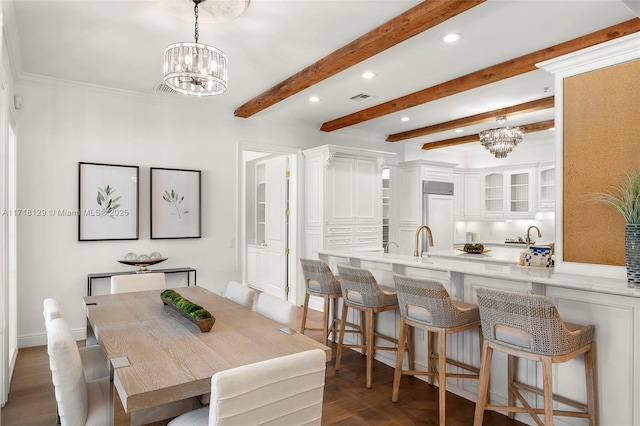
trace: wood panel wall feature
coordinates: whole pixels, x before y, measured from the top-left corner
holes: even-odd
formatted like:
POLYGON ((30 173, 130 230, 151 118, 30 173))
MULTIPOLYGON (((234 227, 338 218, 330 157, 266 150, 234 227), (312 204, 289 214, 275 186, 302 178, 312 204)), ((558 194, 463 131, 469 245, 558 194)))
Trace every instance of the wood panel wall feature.
POLYGON ((608 192, 612 187, 623 183, 628 173, 634 169, 640 169, 640 58, 626 62, 569 77, 564 80, 564 92, 563 205, 563 261, 620 266, 625 266, 624 242, 625 222, 621 214, 611 207, 589 201, 589 194, 595 192, 608 192))

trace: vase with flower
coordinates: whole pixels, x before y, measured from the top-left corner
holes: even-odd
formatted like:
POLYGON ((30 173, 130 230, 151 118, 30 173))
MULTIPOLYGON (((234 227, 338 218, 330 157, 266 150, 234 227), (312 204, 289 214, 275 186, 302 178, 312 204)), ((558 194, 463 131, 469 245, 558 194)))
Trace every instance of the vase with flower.
POLYGON ((626 222, 625 235, 625 253, 627 280, 629 287, 640 288, 640 171, 634 170, 628 174, 626 181, 619 185, 611 188, 610 192, 591 193, 593 201, 610 205, 620 212, 623 216, 626 222))

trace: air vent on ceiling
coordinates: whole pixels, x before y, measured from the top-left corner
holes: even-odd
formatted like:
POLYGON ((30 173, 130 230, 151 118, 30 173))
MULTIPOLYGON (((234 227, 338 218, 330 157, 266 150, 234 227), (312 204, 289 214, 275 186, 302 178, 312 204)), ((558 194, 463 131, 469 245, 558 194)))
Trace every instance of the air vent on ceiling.
POLYGON ((156 91, 164 93, 178 93, 178 92, 170 87, 163 83, 160 83, 156 86, 155 91, 156 91))
POLYGON ((370 100, 374 98, 374 96, 365 94, 364 93, 360 93, 349 98, 350 99, 359 102, 365 102, 370 100))

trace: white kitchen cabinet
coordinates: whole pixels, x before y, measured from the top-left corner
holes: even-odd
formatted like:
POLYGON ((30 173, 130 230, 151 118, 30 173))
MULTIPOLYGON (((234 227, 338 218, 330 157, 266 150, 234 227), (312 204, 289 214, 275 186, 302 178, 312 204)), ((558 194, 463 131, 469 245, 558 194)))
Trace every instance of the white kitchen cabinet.
MULTIPOLYGON (((398 252, 404 254, 413 254, 415 247, 415 240, 413 236, 418 226, 422 224, 427 224, 423 209, 423 181, 453 182, 453 169, 457 164, 417 160, 401 163, 397 169, 398 183, 396 187, 398 194, 397 200, 398 206, 398 213, 397 230, 399 248, 398 252)), ((448 219, 453 234, 453 216, 449 208, 448 219)))
POLYGON ((383 215, 383 186, 382 171, 384 163, 394 157, 392 153, 327 145, 303 151, 305 159, 305 233, 307 237, 304 255, 308 257, 316 257, 315 252, 324 248, 329 249, 355 248, 369 250, 382 249, 383 215))
POLYGON ((398 226, 416 226, 421 223, 421 206, 422 202, 421 171, 421 167, 416 165, 408 167, 404 166, 399 167, 398 174, 398 201, 399 205, 398 214, 398 226))
POLYGON ((538 169, 538 211, 555 211, 555 165, 541 165, 538 169))
POLYGON ((463 213, 464 219, 473 220, 481 218, 482 204, 482 193, 481 189, 482 185, 482 175, 478 172, 466 172, 464 175, 463 213))
POLYGON ((452 180, 454 184, 453 211, 453 216, 454 220, 460 220, 464 218, 464 196, 463 177, 463 173, 459 172, 452 172, 452 180))
POLYGON ((388 167, 383 169, 382 201, 382 238, 383 246, 389 243, 390 239, 389 240, 390 236, 389 232, 390 228, 391 196, 391 171, 388 167))
POLYGON ((506 218, 533 218, 535 214, 534 203, 534 177, 533 168, 525 168, 521 169, 507 170, 506 174, 507 186, 506 218))
POLYGON ((260 244, 265 243, 266 207, 266 192, 265 163, 263 162, 256 165, 256 183, 255 206, 255 244, 260 244))
POLYGON ((483 186, 482 190, 483 200, 483 218, 488 219, 504 219, 505 213, 505 177, 504 172, 500 171, 493 171, 483 173, 483 186))
POLYGON ((382 181, 380 167, 375 159, 365 159, 342 157, 337 156, 332 159, 331 164, 326 170, 326 181, 327 187, 325 208, 327 213, 327 222, 332 223, 363 221, 370 221, 374 223, 380 220, 382 213, 382 181))

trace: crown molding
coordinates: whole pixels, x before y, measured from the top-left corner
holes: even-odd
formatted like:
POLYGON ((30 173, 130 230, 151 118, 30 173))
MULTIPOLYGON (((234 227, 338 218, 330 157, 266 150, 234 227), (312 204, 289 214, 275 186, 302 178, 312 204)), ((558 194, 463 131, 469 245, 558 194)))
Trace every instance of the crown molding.
POLYGON ((563 77, 587 72, 602 67, 640 58, 640 33, 636 33, 603 43, 536 64, 537 67, 545 70, 553 74, 559 74, 563 77))

